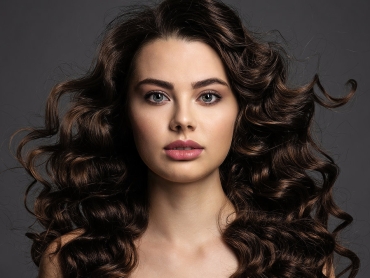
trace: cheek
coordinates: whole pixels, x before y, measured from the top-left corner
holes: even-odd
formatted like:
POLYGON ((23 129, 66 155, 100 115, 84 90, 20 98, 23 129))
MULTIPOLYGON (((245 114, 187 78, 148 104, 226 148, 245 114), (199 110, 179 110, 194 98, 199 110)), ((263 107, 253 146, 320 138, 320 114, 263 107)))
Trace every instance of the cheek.
POLYGON ((137 149, 142 159, 146 160, 145 156, 148 156, 151 150, 150 146, 155 146, 159 145, 160 132, 161 128, 159 118, 154 116, 150 113, 136 113, 130 117, 131 126, 134 139, 137 149))
POLYGON ((141 134, 146 132, 148 126, 148 120, 146 116, 145 118, 145 114, 134 114, 136 115, 131 115, 131 124, 133 132, 133 133, 137 134, 141 134))
POLYGON ((231 144, 233 138, 233 134, 236 115, 234 111, 230 111, 230 114, 226 115, 218 115, 212 119, 211 123, 204 123, 205 128, 204 129, 208 139, 209 147, 208 151, 212 158, 213 163, 217 164, 219 166, 223 162, 230 150, 231 144))
POLYGON ((134 139, 138 149, 142 146, 141 145, 145 144, 149 137, 150 137, 151 131, 151 126, 149 123, 148 119, 144 116, 137 116, 133 117, 132 116, 131 124, 132 130, 134 137, 134 139))
POLYGON ((212 120, 213 124, 212 125, 208 125, 208 129, 211 134, 212 132, 213 137, 217 144, 224 148, 229 148, 232 140, 235 122, 236 120, 237 114, 238 113, 234 110, 227 111, 226 109, 225 113, 214 116, 212 120))
POLYGON ((219 124, 218 129, 217 131, 219 135, 219 137, 217 140, 218 144, 220 149, 222 149, 227 153, 231 145, 233 134, 233 130, 234 122, 232 121, 226 121, 222 126, 220 125, 219 124))

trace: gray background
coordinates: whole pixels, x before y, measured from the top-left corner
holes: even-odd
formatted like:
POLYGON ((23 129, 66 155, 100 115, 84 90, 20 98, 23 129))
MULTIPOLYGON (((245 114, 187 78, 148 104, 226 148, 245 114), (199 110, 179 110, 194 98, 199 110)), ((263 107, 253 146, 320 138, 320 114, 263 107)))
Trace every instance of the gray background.
MULTIPOLYGON (((46 97, 52 85, 59 81, 81 74, 89 65, 94 55, 98 36, 107 22, 118 12, 119 6, 131 3, 143 3, 143 1, 71 1, 21 1, 1 0, 0 5, 0 187, 0 277, 36 277, 36 270, 29 256, 30 242, 24 235, 28 227, 34 221, 26 212, 23 206, 23 194, 29 178, 21 169, 8 169, 17 165, 8 148, 10 134, 19 128, 29 125, 38 125, 42 123, 42 115, 46 97)), ((345 81, 352 77, 358 81, 359 87, 355 99, 348 105, 334 111, 324 111, 319 108, 316 118, 318 125, 318 138, 336 160, 342 170, 334 191, 336 202, 354 217, 354 223, 343 235, 343 241, 358 253, 363 262, 359 277, 369 277, 370 269, 369 240, 370 226, 370 194, 368 176, 370 169, 370 133, 369 128, 370 82, 368 66, 370 62, 370 2, 337 0, 325 1, 312 0, 308 1, 287 0, 281 1, 231 1, 224 1, 233 5, 245 19, 252 30, 264 32, 273 29, 279 30, 287 41, 291 53, 302 61, 296 63, 293 72, 295 81, 308 81, 315 72, 319 72, 324 85, 334 97, 346 94, 345 81)))

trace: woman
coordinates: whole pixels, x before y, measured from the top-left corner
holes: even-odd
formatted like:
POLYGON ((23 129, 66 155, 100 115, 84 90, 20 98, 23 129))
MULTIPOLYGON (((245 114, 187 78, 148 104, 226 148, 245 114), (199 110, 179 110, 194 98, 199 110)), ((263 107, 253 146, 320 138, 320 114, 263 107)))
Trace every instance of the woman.
POLYGON ((34 214, 45 230, 40 233, 27 234, 33 240, 32 255, 35 263, 40 266, 40 277, 334 277, 333 254, 350 258, 351 264, 343 271, 355 278, 360 262, 355 254, 341 245, 337 238, 338 232, 351 223, 352 217, 335 206, 330 192, 339 170, 333 160, 314 143, 310 130, 315 103, 330 108, 341 106, 350 99, 356 88, 356 82, 350 79, 351 91, 346 98, 331 98, 321 85, 316 75, 310 84, 291 89, 287 84, 287 60, 282 49, 276 44, 262 42, 244 27, 235 12, 222 3, 212 0, 183 1, 167 0, 152 8, 143 8, 120 15, 109 25, 92 70, 82 78, 55 85, 47 101, 45 128, 32 130, 19 145, 18 158, 35 180, 30 189, 40 182, 44 187, 35 201, 34 214), (21 149, 32 140, 56 138, 24 154, 21 149), (71 95, 70 105, 63 115, 58 115, 58 101, 65 95, 71 95), (328 230, 327 223, 330 215, 343 221, 333 232, 328 230), (313 91, 315 84, 324 95, 324 100, 313 91), (38 165, 45 165, 47 176, 38 165))

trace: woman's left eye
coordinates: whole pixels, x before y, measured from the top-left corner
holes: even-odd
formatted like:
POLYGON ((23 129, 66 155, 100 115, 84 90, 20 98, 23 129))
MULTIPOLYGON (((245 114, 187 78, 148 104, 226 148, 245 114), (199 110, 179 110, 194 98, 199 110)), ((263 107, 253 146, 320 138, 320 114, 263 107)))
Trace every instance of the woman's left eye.
POLYGON ((204 103, 208 105, 208 104, 212 104, 217 102, 222 98, 217 94, 209 92, 206 93, 202 94, 200 97, 200 98, 204 103))

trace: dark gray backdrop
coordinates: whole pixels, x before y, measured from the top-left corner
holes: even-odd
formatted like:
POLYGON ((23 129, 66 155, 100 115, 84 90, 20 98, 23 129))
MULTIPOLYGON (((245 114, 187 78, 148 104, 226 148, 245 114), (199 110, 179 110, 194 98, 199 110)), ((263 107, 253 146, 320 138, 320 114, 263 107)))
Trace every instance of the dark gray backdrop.
MULTIPOLYGON (((1 0, 0 6, 0 204, 0 277, 36 277, 36 269, 31 261, 29 253, 30 243, 24 236, 28 226, 34 221, 25 211, 22 203, 24 190, 29 179, 22 169, 6 170, 17 165, 8 150, 9 137, 14 131, 23 126, 40 124, 43 119, 36 115, 42 113, 46 97, 52 85, 68 77, 82 73, 89 65, 95 52, 97 39, 105 24, 119 11, 118 6, 130 3, 143 3, 143 1, 100 1, 96 0, 72 1, 21 1, 1 0)), ((279 30, 288 42, 290 52, 303 61, 296 64, 294 72, 295 80, 308 81, 315 72, 319 72, 325 86, 334 96, 344 95, 346 91, 344 85, 346 80, 353 78, 358 81, 359 87, 356 97, 350 104, 333 112, 319 110, 315 118, 321 128, 318 133, 318 137, 338 163, 342 170, 334 192, 337 203, 354 217, 354 223, 343 235, 343 241, 359 254, 362 260, 362 268, 358 277, 369 277, 370 217, 370 194, 368 178, 370 170, 370 123, 369 67, 370 61, 370 2, 337 0, 325 1, 314 0, 308 1, 287 0, 281 1, 244 1, 224 1, 236 7, 252 30, 264 32, 273 29, 279 30)))

